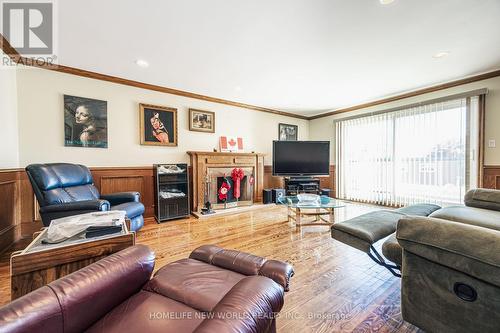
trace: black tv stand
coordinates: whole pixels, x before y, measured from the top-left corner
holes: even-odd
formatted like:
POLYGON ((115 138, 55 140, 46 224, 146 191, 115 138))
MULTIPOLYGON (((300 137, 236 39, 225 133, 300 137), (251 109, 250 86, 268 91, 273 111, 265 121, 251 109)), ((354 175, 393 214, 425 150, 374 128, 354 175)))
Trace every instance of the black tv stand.
POLYGON ((285 187, 286 195, 289 196, 296 195, 300 193, 305 193, 320 194, 320 180, 317 178, 305 176, 298 176, 294 177, 285 177, 285 187))

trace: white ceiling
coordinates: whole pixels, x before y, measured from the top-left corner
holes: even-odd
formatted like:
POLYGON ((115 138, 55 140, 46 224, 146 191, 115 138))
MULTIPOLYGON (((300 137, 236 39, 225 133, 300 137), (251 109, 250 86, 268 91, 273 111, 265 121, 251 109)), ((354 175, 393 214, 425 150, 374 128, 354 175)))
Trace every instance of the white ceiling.
POLYGON ((154 0, 64 0, 58 2, 58 55, 60 64, 225 99, 306 115, 312 115, 495 69, 500 68, 500 0, 396 0, 392 5, 382 6, 378 0, 180 0, 176 1, 154 0), (140 68, 134 62, 137 58, 149 61, 149 68, 140 68), (448 57, 436 59, 431 56, 441 51, 451 52, 448 57))

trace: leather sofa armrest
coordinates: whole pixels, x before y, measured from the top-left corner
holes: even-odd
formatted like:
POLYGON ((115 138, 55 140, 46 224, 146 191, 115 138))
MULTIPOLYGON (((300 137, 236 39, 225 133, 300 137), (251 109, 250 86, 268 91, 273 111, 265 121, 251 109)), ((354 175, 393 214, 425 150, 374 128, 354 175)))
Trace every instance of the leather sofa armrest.
POLYGON ((108 211, 110 208, 110 204, 107 200, 103 200, 97 199, 99 200, 91 200, 77 201, 46 206, 40 208, 40 213, 48 213, 70 211, 108 211))
POLYGON ((63 315, 57 298, 53 291, 48 286, 44 286, 0 308, 0 330, 2 333, 37 332, 44 332, 63 333, 63 315))
POLYGON ((289 291, 290 278, 294 275, 294 271, 292 266, 288 263, 276 260, 267 260, 264 264, 260 269, 259 274, 260 275, 267 277, 273 280, 279 284, 284 288, 284 291, 289 291))
POLYGON ((154 254, 146 245, 136 245, 111 255, 19 298, 0 309, 0 332, 83 332, 118 305, 139 291, 150 278, 154 267, 154 254))
POLYGON ((215 332, 219 333, 268 332, 277 314, 283 306, 284 300, 284 290, 270 280, 263 277, 253 276, 243 279, 234 286, 215 307, 211 313, 209 318, 204 320, 196 329, 193 333, 210 333, 215 332))
POLYGON ((116 193, 101 195, 100 198, 109 201, 112 206, 116 205, 129 202, 140 202, 140 193, 138 192, 118 192, 116 193))
POLYGON ((289 281, 294 273, 292 266, 287 263, 275 260, 268 260, 262 257, 234 250, 223 249, 214 245, 204 245, 194 249, 189 258, 202 261, 213 265, 231 270, 248 276, 255 275, 259 275, 266 276, 282 286, 285 291, 289 291, 289 281))
POLYGON ((149 281, 154 267, 155 259, 154 252, 148 247, 144 245, 136 245, 113 254, 79 270, 53 282, 48 285, 56 294, 63 313, 63 317, 70 320, 64 320, 64 332, 80 332, 84 331, 114 308, 139 291, 149 281))
MULTIPOLYGON (((396 235, 399 243, 404 250, 429 260, 494 284, 500 287, 500 231, 473 225, 434 218, 416 217, 405 217, 399 221, 396 235)), ((403 257, 403 275, 404 273, 404 261, 403 257)))

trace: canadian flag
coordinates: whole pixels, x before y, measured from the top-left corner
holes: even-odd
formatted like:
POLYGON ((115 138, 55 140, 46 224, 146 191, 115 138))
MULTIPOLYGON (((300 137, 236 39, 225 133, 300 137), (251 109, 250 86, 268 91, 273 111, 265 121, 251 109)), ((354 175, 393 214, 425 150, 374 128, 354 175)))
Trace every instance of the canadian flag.
POLYGON ((220 148, 221 152, 242 152, 243 150, 243 139, 239 137, 231 137, 221 136, 220 139, 220 148))

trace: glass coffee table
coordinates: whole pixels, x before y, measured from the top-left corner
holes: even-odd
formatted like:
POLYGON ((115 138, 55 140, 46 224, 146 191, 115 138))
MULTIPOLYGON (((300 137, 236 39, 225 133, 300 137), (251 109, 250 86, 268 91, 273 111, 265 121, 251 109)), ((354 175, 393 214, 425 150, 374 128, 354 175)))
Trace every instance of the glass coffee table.
POLYGON ((345 204, 341 201, 325 196, 320 196, 318 201, 312 202, 299 202, 297 196, 284 196, 277 198, 278 203, 286 205, 288 210, 287 216, 289 221, 294 220, 297 227, 306 226, 330 226, 334 224, 334 209, 345 207, 345 204), (306 217, 312 217, 313 221, 302 221, 306 217), (325 216, 329 216, 326 219, 325 216))

